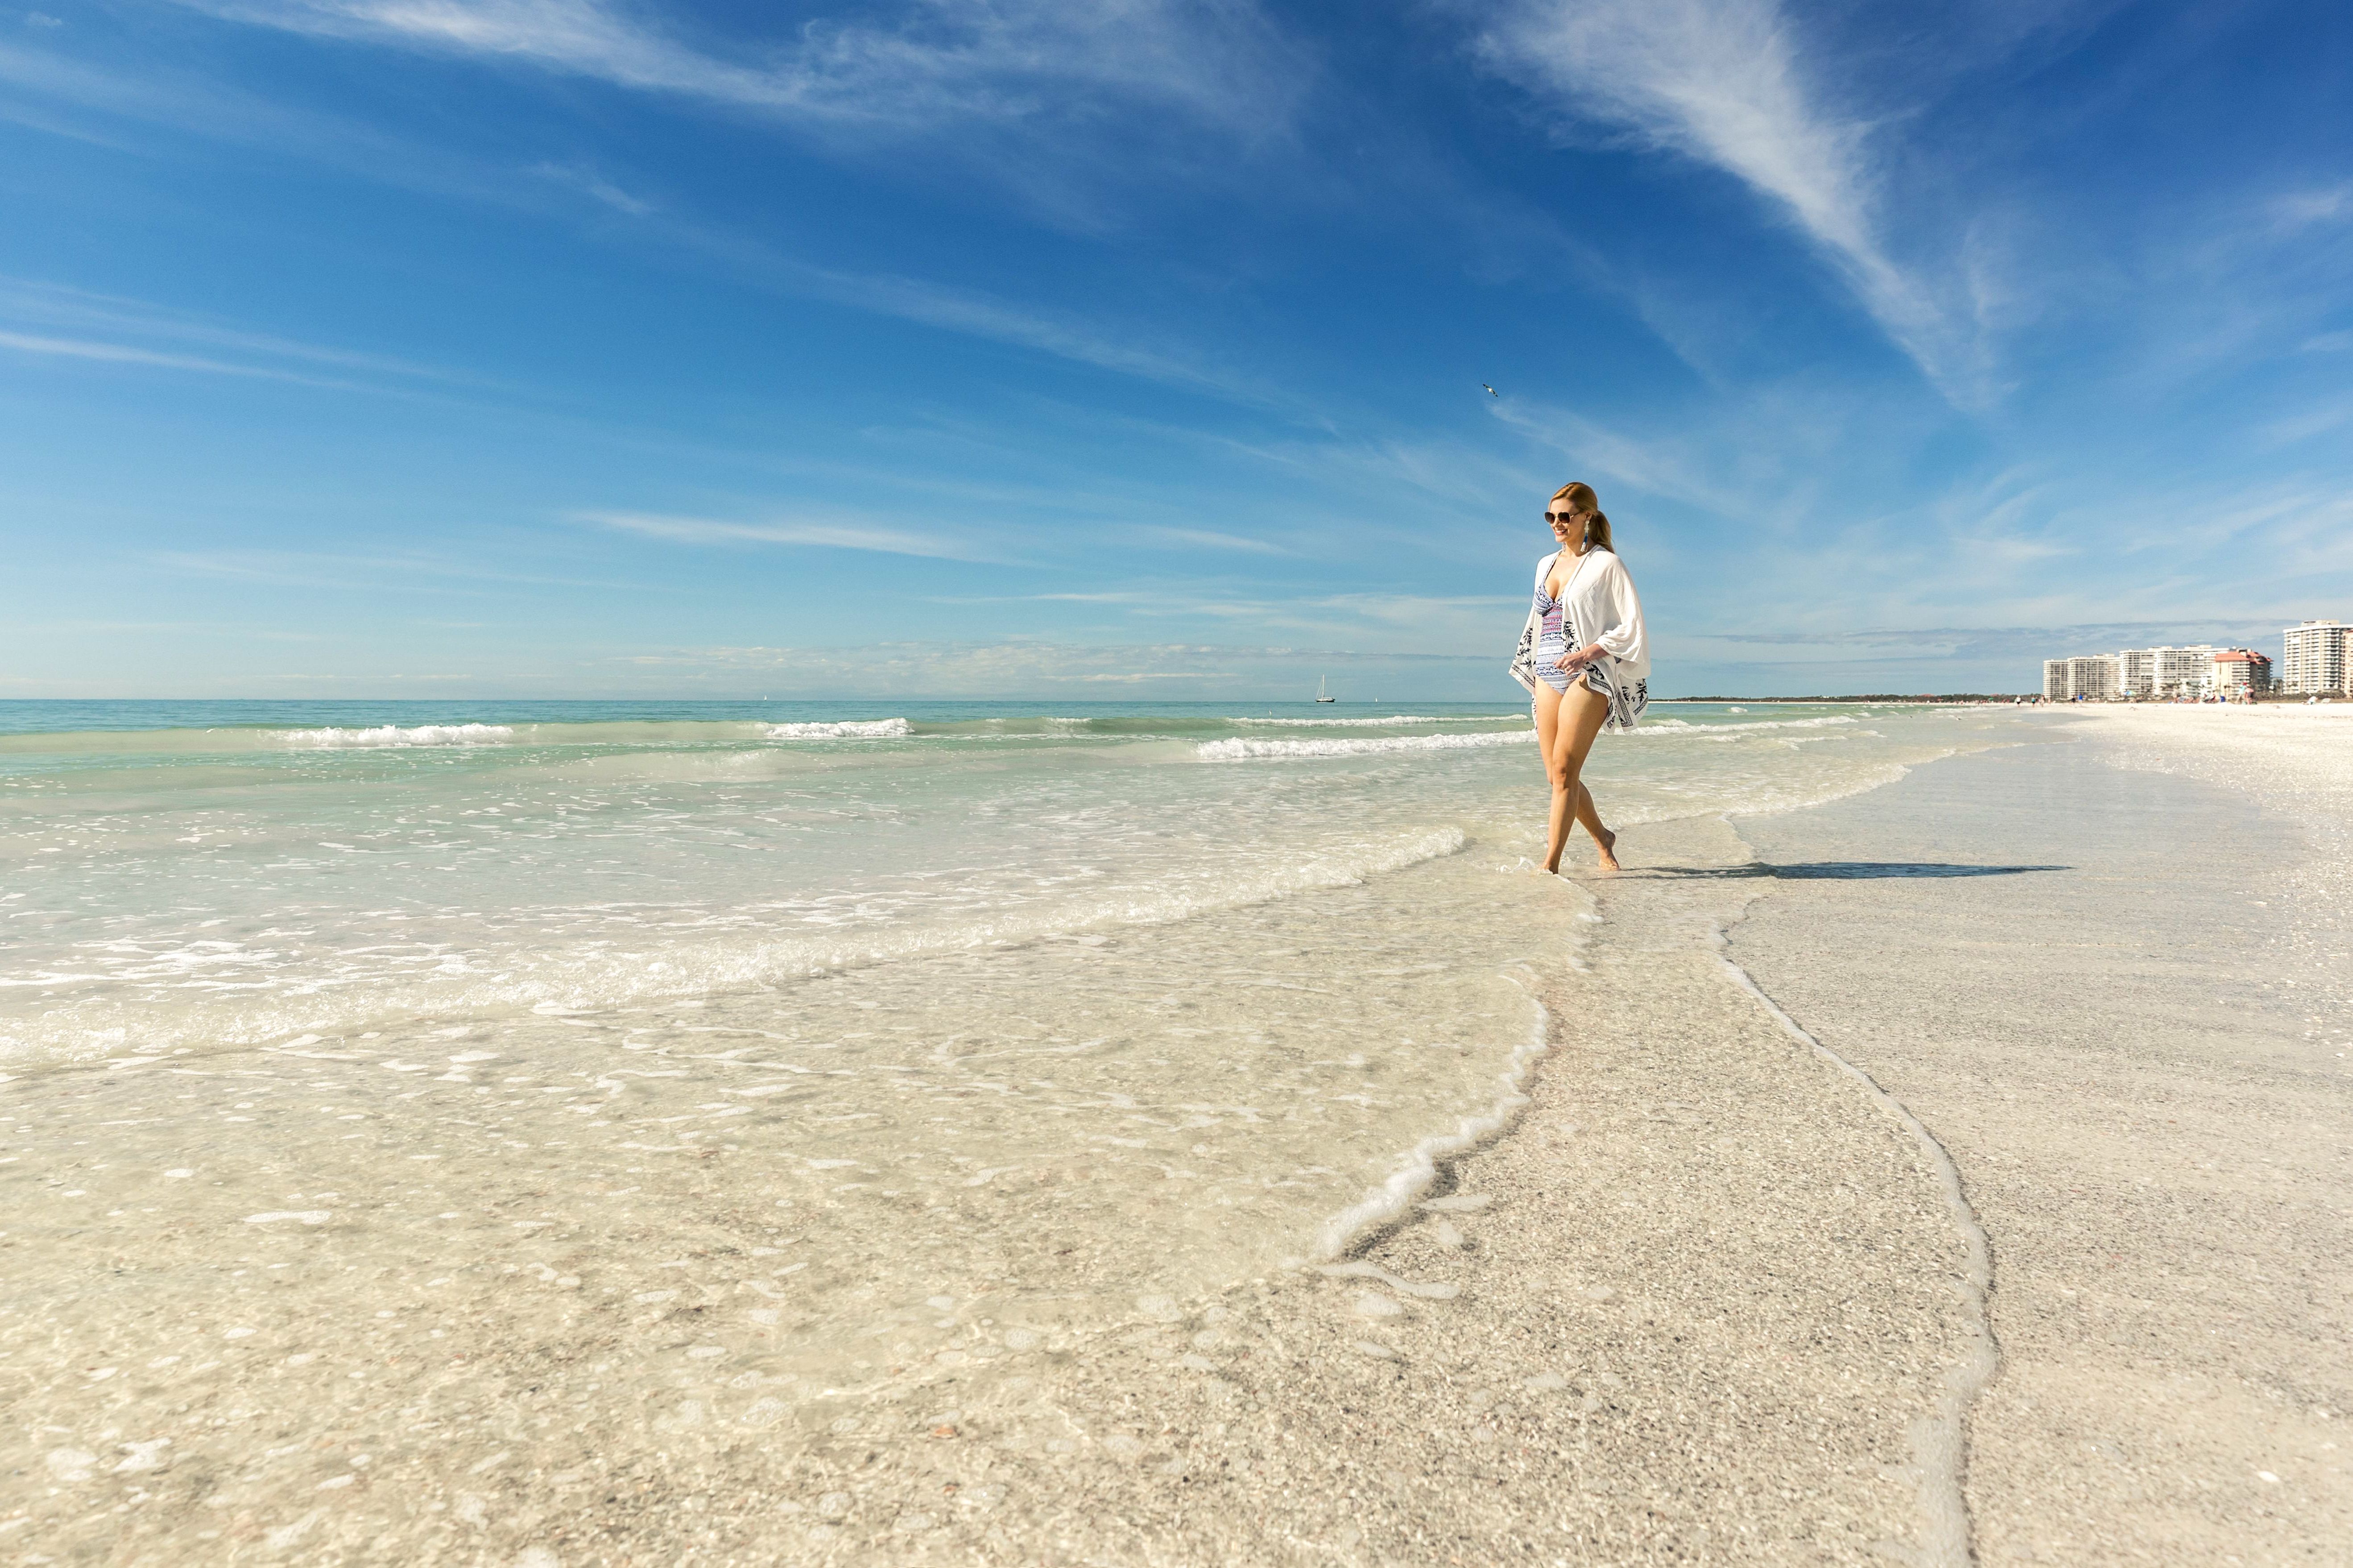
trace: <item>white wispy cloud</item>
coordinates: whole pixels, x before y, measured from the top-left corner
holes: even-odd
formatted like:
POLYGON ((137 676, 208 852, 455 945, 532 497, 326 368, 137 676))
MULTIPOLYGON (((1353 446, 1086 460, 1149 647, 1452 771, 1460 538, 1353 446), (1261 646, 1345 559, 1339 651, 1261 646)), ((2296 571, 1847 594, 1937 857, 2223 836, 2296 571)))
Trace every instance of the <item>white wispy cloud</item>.
POLYGON ((1487 693, 1505 707, 1517 692, 1500 678, 1492 657, 1456 658, 1335 646, 1224 645, 1178 642, 1120 644, 1015 639, 962 644, 947 660, 934 643, 892 643, 826 647, 677 647, 623 655, 609 665, 631 672, 619 682, 606 675, 598 684, 648 684, 665 690, 749 690, 777 696, 1072 697, 1092 689, 1148 688, 1157 700, 1187 697, 1297 700, 1313 693, 1319 668, 1345 674, 1352 696, 1390 692, 1432 700, 1487 693))
POLYGON ((353 351, 254 331, 153 302, 34 279, 0 276, 0 322, 70 331, 75 338, 41 333, 0 333, 0 339, 21 351, 284 380, 355 390, 356 383, 322 379, 270 361, 382 376, 455 383, 473 381, 471 376, 405 358, 353 351), (197 344, 245 356, 236 361, 186 354, 131 342, 88 340, 78 334, 96 331, 124 338, 197 344))
POLYGON ((1144 672, 1096 672, 1076 675, 1046 676, 1042 679, 1093 684, 1138 685, 1154 681, 1182 680, 1229 682, 1247 679, 1239 672, 1147 671, 1144 672))
POLYGON ((2322 402, 2250 432, 2254 440, 2271 449, 2293 446, 2353 423, 2353 399, 2340 397, 2322 402))
POLYGON ((2274 225, 2282 232, 2293 232, 2321 224, 2353 219, 2353 181, 2340 184, 2287 193, 2273 199, 2267 205, 2274 225))
POLYGON ((1001 562, 1007 558, 975 543, 943 535, 915 533, 853 520, 825 522, 749 522, 649 513, 589 510, 571 514, 574 520, 642 536, 685 543, 733 545, 792 545, 970 562, 1001 562))
POLYGON ((1676 439, 1648 439, 1616 429, 1575 412, 1525 401, 1490 407, 1492 416, 1526 437, 1561 454, 1583 470, 1579 477, 1601 489, 1611 480, 1651 496, 1678 500, 1723 516, 1736 516, 1742 509, 1739 494, 1709 479, 1704 464, 1689 451, 1689 434, 1676 439))
POLYGON ((1477 50, 1491 68, 1588 120, 1618 128, 1640 143, 1720 168, 1764 196, 1819 247, 1882 328, 1947 395, 1970 404, 1985 400, 1984 367, 1970 322, 1944 299, 1945 290, 1897 261, 1885 240, 1881 215, 1882 180, 1872 145, 1879 128, 1836 105, 1809 67, 1794 26, 1774 0, 1516 0, 1480 35, 1477 50))
POLYGON ((625 589, 633 594, 676 591, 653 587, 635 579, 626 582, 558 575, 541 571, 512 572, 476 558, 423 553, 353 553, 234 547, 207 550, 152 552, 142 558, 167 572, 278 586, 378 592, 393 588, 480 597, 493 584, 625 589))
POLYGON ((936 597, 936 603, 972 605, 1027 602, 1098 606, 1119 611, 1104 626, 1144 621, 1243 626, 1258 632, 1292 631, 1320 647, 1364 638, 1384 657, 1446 657, 1503 647, 1516 636, 1527 605, 1521 595, 1434 595, 1390 592, 1288 593, 1248 584, 1223 592, 1186 583, 1154 581, 1122 589, 1059 591, 1005 597, 936 597))
POLYGON ((1252 403, 1272 402, 1274 395, 1246 378, 1176 351, 1145 345, 1094 321, 1021 305, 974 290, 889 275, 851 273, 780 259, 777 269, 802 290, 873 311, 966 335, 1013 344, 1124 374, 1252 403))
POLYGON ((978 178, 1060 228, 1106 233, 1128 224, 1135 203, 1175 184, 1232 188, 1268 156, 1293 146, 1298 115, 1316 75, 1314 58, 1262 13, 1259 0, 880 0, 850 17, 769 22, 755 10, 727 20, 612 0, 179 0, 222 19, 461 58, 505 70, 531 67, 766 125, 868 163, 923 148, 923 163, 893 170, 920 180, 978 178))
POLYGON ((97 66, 53 49, 12 47, 0 42, 0 82, 11 90, 0 96, 0 114, 47 132, 149 156, 177 155, 178 142, 136 135, 137 127, 162 128, 172 138, 195 136, 364 174, 374 181, 442 196, 503 198, 520 183, 511 166, 486 163, 335 115, 291 107, 280 100, 190 72, 152 64, 135 70, 97 66), (26 102, 38 100, 51 111, 27 114, 26 102), (114 122, 100 132, 88 122, 92 116, 114 122))
POLYGON ((111 342, 47 336, 0 331, 0 348, 36 355, 289 382, 301 384, 348 390, 360 390, 356 384, 331 380, 266 366, 236 363, 200 356, 166 353, 111 342))
POLYGON ((1208 530, 1153 525, 1124 527, 1123 537, 1142 539, 1186 549, 1203 549, 1281 556, 1293 553, 1282 547, 1263 540, 1208 530))
MULTIPOLYGON (((563 184, 648 223, 632 230, 756 286, 1029 350, 1100 369, 1254 406, 1298 408, 1298 400, 1188 344, 1159 341, 1132 324, 1010 300, 987 291, 898 274, 835 268, 786 254, 744 235, 670 213, 577 161, 498 167, 321 115, 297 112, 218 85, 152 75, 123 76, 37 51, 0 49, 0 82, 79 110, 278 152, 437 195, 516 207, 545 206, 535 188, 563 184)), ((23 310, 32 290, 49 289, 36 311, 43 321, 76 316, 92 323, 112 309, 139 316, 133 326, 234 347, 271 348, 263 338, 171 316, 155 307, 0 279, 0 318, 23 310)), ((280 342, 276 346, 294 354, 398 374, 470 379, 378 356, 355 356, 280 342)), ((0 95, 0 119, 16 119, 58 134, 116 145, 85 126, 39 115, 0 95)))
POLYGON ((918 130, 961 121, 1041 119, 1080 104, 1141 106, 1239 131, 1264 125, 1282 97, 1267 60, 1278 39, 1250 0, 932 0, 904 7, 894 21, 809 21, 782 38, 731 40, 722 54, 600 0, 186 0, 216 16, 301 32, 350 37, 528 64, 634 89, 670 93, 828 127, 918 130))
POLYGON ((656 211, 655 205, 623 190, 592 168, 583 165, 542 162, 525 170, 532 175, 576 189, 603 204, 632 216, 643 216, 656 211))
POLYGON ((1495 450, 1493 443, 1445 436, 1243 441, 1220 433, 1170 432, 1203 451, 1242 456, 1314 487, 1324 504, 1286 510, 1282 522, 1299 554, 1345 553, 1373 538, 1398 551, 1456 559, 1482 550, 1495 536, 1499 521, 1524 519, 1543 537, 1535 520, 1542 500, 1563 481, 1548 460, 1540 464, 1495 450))
POLYGON ((738 232, 685 220, 659 223, 660 237, 722 267, 745 283, 1049 354, 1068 361, 1250 406, 1280 410, 1302 417, 1312 417, 1300 398, 1189 343, 1172 341, 1129 323, 1013 300, 982 289, 885 272, 860 272, 828 267, 784 253, 738 232))

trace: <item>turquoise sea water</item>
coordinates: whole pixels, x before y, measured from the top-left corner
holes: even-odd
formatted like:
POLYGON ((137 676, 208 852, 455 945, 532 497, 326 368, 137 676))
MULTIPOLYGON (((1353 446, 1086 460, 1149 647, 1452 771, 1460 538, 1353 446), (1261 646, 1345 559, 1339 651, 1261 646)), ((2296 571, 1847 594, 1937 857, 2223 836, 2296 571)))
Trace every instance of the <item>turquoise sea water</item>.
POLYGON ((190 731, 401 727, 457 724, 841 721, 903 717, 915 723, 946 726, 1049 717, 1100 719, 1112 723, 1219 720, 1232 715, 1279 716, 1345 711, 1350 716, 1414 713, 1486 714, 1518 711, 1493 704, 1230 703, 987 702, 876 699, 852 701, 517 700, 469 701, 281 700, 0 700, 0 734, 190 731))

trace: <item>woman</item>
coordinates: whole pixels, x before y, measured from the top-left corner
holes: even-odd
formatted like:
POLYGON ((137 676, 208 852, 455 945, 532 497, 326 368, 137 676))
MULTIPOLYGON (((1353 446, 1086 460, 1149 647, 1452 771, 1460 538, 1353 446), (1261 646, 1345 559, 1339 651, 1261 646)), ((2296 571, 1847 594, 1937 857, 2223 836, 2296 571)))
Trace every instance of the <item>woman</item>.
POLYGON ((1630 575, 1611 547, 1610 525, 1591 487, 1577 481, 1557 490, 1545 516, 1561 547, 1537 564, 1534 602, 1510 673, 1532 692, 1537 737, 1552 788, 1546 870, 1556 873, 1574 822, 1582 822, 1596 839, 1602 870, 1620 868, 1613 852, 1616 835, 1604 826, 1580 773, 1595 738, 1605 728, 1631 730, 1647 705, 1648 655, 1641 609, 1630 575))

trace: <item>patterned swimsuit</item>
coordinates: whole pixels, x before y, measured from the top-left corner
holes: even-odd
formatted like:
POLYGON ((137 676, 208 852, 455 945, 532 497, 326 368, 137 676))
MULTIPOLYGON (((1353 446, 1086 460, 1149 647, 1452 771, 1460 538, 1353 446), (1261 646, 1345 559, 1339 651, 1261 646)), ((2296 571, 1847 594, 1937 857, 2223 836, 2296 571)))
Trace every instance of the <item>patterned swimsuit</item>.
MULTIPOLYGON (((1535 674, 1564 696, 1569 689, 1571 677, 1557 667, 1557 662, 1570 648, 1575 628, 1567 619, 1563 600, 1551 597, 1546 591, 1546 580, 1540 580, 1535 587, 1535 606, 1540 617, 1539 635, 1534 650, 1535 674)), ((1583 676, 1588 686, 1607 697, 1610 694, 1606 679, 1590 666, 1583 676)), ((1577 572, 1573 569, 1569 580, 1562 585, 1564 596, 1575 581, 1577 572)))

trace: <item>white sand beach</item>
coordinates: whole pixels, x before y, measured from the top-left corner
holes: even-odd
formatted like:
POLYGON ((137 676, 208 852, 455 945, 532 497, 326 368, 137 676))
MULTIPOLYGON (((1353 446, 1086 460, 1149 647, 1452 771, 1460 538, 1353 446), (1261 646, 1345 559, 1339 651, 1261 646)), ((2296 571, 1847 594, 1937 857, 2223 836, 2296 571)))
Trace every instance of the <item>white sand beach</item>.
MULTIPOLYGON (((733 1153, 689 1153, 635 1176, 586 1174, 542 1142, 530 1182, 471 1164, 497 1215, 439 1233, 421 1213, 396 1263, 338 1215, 343 1171, 286 1172, 227 1120, 187 1158, 255 1203, 234 1279, 152 1193, 172 1173, 110 1166, 101 1141, 288 1066, 225 1057, 205 1076, 100 1070, 10 1083, 19 1129, 2 1377, 16 1420, 0 1547, 27 1562, 551 1563, 2333 1563, 2353 1531, 2341 1434, 2348 1388, 2348 899, 2353 888, 2353 726, 2327 712, 2202 709, 2042 715, 1884 785, 1781 815, 1675 817, 1628 831, 1628 875, 1565 888, 1558 962, 1529 969, 1548 1047, 1504 1130, 1448 1162, 1411 1209, 1322 1263, 1278 1257, 1213 1289, 1144 1295, 1112 1318, 1027 1328, 1015 1292, 942 1301, 921 1360, 813 1398, 756 1340, 789 1312, 805 1228, 733 1153), (635 1218, 567 1232, 575 1187, 641 1184, 635 1218), (31 1182, 111 1211, 26 1228, 31 1182), (631 1289, 596 1295, 630 1247, 631 1289), (74 1147, 40 1144, 41 1123, 72 1127, 74 1147)), ((1001 1240, 1000 1277, 1046 1267, 1055 1220, 1027 1240, 1001 1240)))

